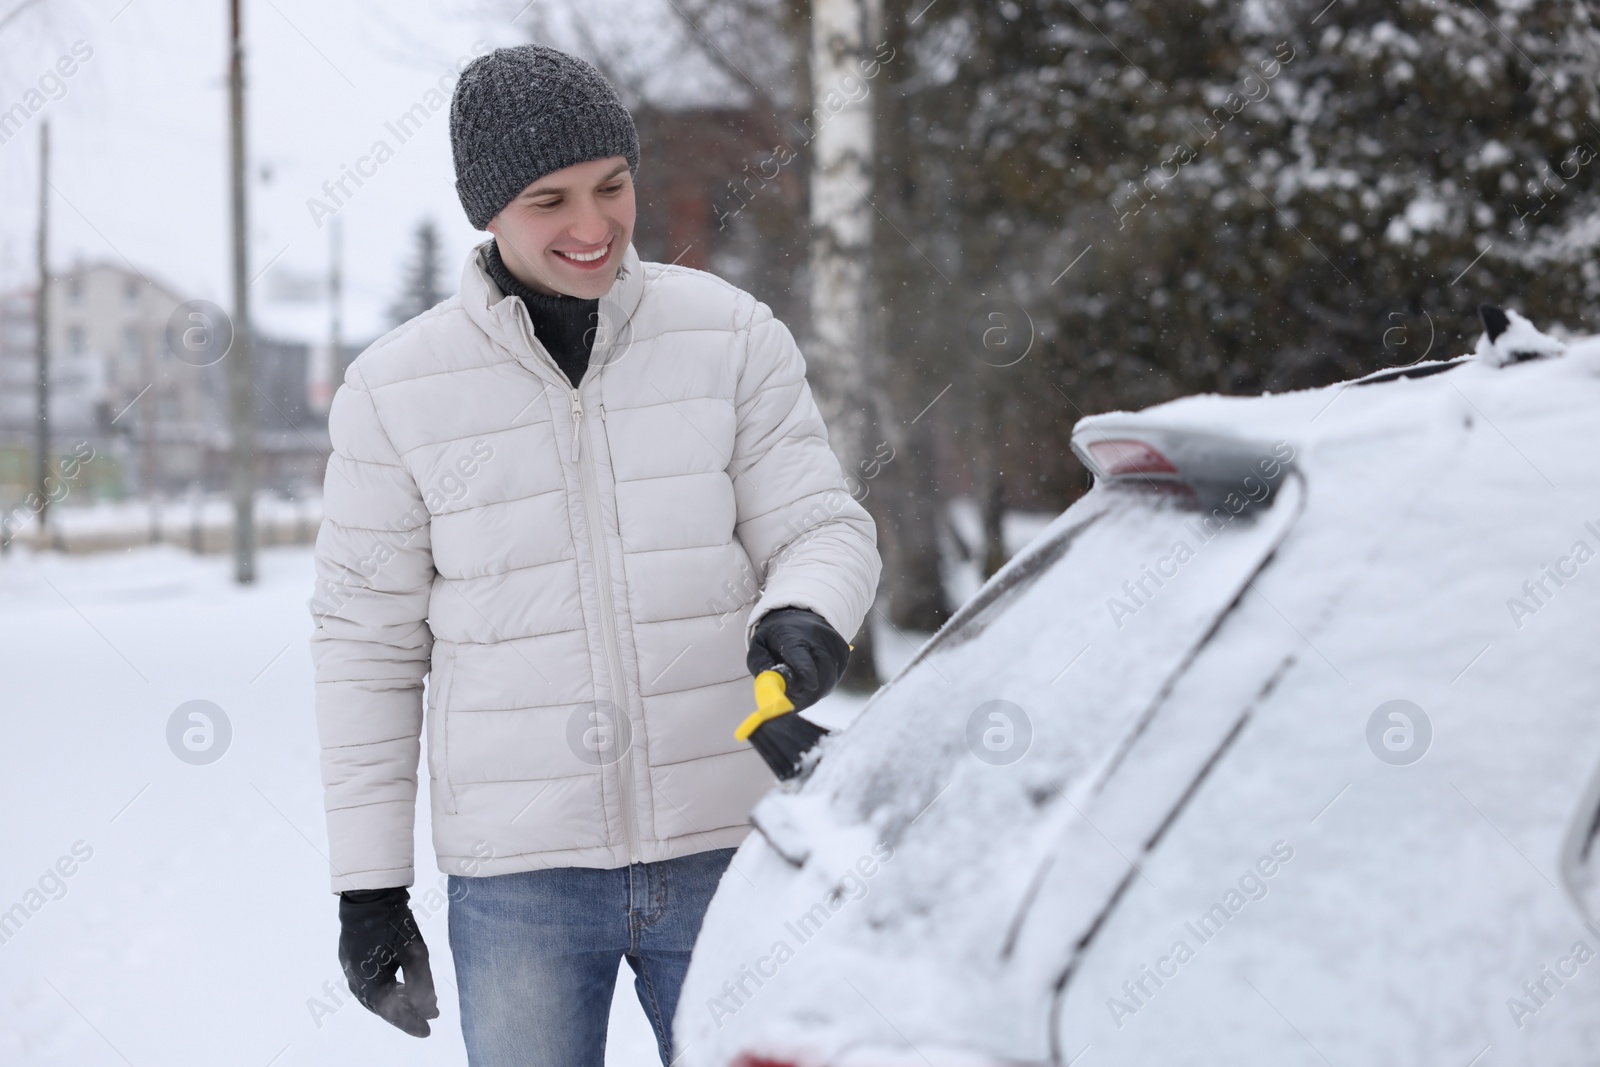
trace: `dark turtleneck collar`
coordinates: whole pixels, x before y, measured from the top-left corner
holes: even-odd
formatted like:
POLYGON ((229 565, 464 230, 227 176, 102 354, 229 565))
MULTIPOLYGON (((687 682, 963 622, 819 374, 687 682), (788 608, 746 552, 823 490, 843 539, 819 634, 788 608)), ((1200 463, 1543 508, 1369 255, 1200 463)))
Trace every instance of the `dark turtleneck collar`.
POLYGON ((544 294, 527 287, 509 271, 499 254, 497 241, 490 241, 483 256, 487 272, 504 294, 519 298, 526 308, 537 340, 546 348, 574 387, 578 385, 587 369, 594 335, 595 318, 599 301, 558 294, 544 294))

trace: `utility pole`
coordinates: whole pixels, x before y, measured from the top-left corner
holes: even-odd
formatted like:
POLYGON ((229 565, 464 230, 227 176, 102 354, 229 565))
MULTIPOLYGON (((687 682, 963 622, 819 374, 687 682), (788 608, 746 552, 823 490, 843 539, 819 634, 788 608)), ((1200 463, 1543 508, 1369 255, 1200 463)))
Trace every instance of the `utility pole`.
POLYGON ((35 487, 40 503, 38 513, 39 527, 42 543, 48 543, 46 536, 50 497, 47 485, 50 467, 50 437, 48 421, 49 370, 48 315, 49 281, 48 258, 49 129, 48 119, 42 119, 40 130, 40 166, 37 265, 38 278, 35 307, 37 378, 37 408, 35 458, 35 487))
POLYGON ((231 486, 234 512, 233 535, 236 583, 252 584, 255 577, 255 534, 253 511, 255 443, 255 407, 252 394, 251 331, 248 302, 248 236, 246 198, 243 56, 241 37, 241 0, 230 0, 230 53, 229 66, 231 183, 234 299, 231 361, 228 370, 230 420, 232 429, 231 486))
MULTIPOLYGON (((808 361, 817 385, 817 400, 829 430, 829 438, 852 494, 864 500, 872 492, 863 475, 869 469, 867 434, 887 410, 868 365, 879 353, 872 269, 873 207, 874 104, 869 94, 833 110, 842 86, 858 83, 881 32, 881 0, 811 0, 810 74, 816 131, 812 143, 810 194, 810 290, 813 345, 808 361)), ((877 688, 870 611, 841 685, 858 691, 877 688)))

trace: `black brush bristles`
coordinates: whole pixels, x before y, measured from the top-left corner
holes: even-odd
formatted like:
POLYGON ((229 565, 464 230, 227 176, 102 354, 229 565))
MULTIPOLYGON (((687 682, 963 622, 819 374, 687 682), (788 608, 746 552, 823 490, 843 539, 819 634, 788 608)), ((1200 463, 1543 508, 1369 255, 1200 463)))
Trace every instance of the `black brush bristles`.
POLYGON ((779 780, 791 780, 800 773, 803 758, 829 731, 803 718, 796 712, 787 712, 763 723, 750 734, 749 740, 779 780))

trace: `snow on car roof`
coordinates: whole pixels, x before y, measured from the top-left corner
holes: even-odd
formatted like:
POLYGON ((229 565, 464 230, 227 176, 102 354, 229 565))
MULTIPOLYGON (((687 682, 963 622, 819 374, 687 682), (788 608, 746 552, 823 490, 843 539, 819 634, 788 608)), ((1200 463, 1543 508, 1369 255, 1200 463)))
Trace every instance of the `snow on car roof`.
MULTIPOLYGON (((1450 406, 1486 387, 1503 397, 1522 396, 1539 411, 1558 401, 1553 394, 1568 380, 1588 381, 1600 372, 1600 336, 1571 342, 1562 357, 1512 366, 1494 366, 1481 358, 1465 361, 1448 373, 1384 383, 1381 389, 1353 389, 1353 381, 1314 389, 1249 396, 1202 394, 1177 399, 1137 412, 1111 412, 1091 417, 1157 421, 1162 425, 1212 431, 1225 430, 1260 439, 1289 439, 1312 449, 1323 441, 1340 440, 1363 434, 1393 434, 1415 429, 1428 404, 1437 401, 1446 405, 1441 414, 1447 418, 1455 411, 1450 406)), ((1501 342, 1519 343, 1524 334, 1505 334, 1501 342)))

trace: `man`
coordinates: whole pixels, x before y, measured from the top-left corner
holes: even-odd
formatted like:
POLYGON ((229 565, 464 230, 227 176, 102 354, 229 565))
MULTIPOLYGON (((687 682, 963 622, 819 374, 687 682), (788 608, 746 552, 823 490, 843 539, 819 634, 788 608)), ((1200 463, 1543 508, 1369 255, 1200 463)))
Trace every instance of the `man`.
POLYGON ((772 778, 759 756, 732 733, 752 705, 750 674, 783 661, 794 671, 793 702, 807 708, 838 682, 881 570, 872 520, 849 494, 804 376, 804 361, 788 330, 754 297, 700 271, 640 261, 631 245, 638 143, 632 117, 592 66, 547 47, 525 46, 487 53, 464 69, 450 108, 458 195, 472 225, 494 235, 467 258, 458 294, 379 339, 351 364, 333 401, 312 642, 333 890, 340 894, 340 958, 357 999, 407 1033, 425 1037, 438 1011, 426 950, 408 905, 420 735, 426 728, 434 847, 448 888, 450 937, 469 1063, 600 1067, 618 958, 627 958, 666 1063, 679 988, 706 905, 772 778))

